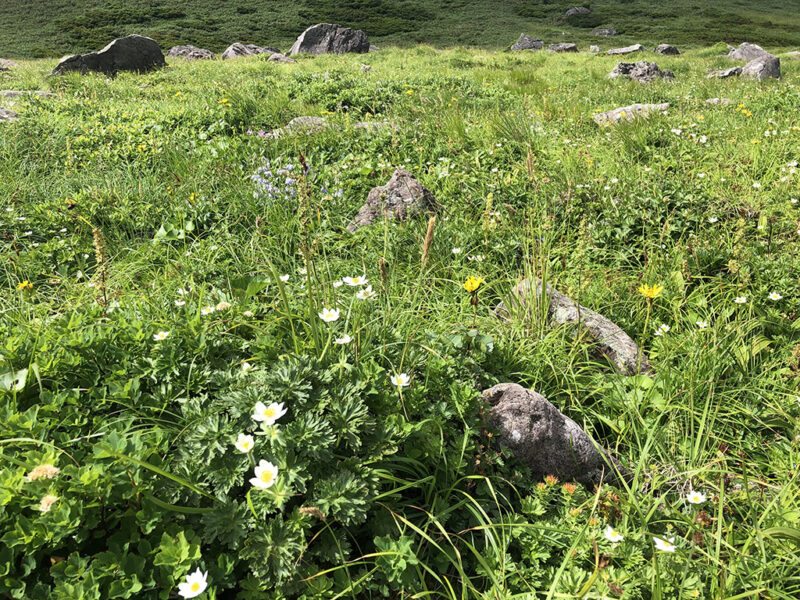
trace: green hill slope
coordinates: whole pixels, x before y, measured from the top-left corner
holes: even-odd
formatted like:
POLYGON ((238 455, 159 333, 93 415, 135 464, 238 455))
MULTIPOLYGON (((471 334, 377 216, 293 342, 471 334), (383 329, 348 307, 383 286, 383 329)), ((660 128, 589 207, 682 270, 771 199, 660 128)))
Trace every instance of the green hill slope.
POLYGON ((437 46, 470 45, 499 48, 511 44, 522 30, 549 40, 586 42, 599 39, 590 34, 593 27, 610 26, 618 30, 620 41, 665 42, 697 46, 724 40, 732 43, 748 40, 771 46, 800 46, 800 17, 791 4, 782 0, 734 0, 724 3, 690 0, 655 3, 650 0, 611 1, 607 0, 340 0, 301 0, 293 3, 276 0, 195 0, 181 3, 164 0, 3 0, 0 7, 0 57, 42 57, 95 49, 120 35, 135 32, 151 36, 167 47, 180 43, 191 43, 219 51, 234 41, 286 46, 307 26, 325 20, 364 29, 375 43, 403 45, 429 43, 437 46), (575 5, 591 6, 593 13, 567 19, 563 12, 575 5))

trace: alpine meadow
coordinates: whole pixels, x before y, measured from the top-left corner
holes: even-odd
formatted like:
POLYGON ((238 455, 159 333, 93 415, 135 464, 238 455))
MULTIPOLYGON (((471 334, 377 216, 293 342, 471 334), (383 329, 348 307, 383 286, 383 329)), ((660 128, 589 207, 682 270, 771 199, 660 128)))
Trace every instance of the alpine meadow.
POLYGON ((800 17, 797 4, 776 0, 719 2, 424 0, 105 2, 4 0, 0 10, 0 599, 35 600, 798 600, 800 588, 800 17))

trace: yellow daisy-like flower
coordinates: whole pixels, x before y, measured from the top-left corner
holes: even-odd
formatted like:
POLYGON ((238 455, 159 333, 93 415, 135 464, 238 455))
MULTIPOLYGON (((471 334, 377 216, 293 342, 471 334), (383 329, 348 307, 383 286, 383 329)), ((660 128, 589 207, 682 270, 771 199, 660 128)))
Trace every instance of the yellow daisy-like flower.
POLYGON ((467 278, 464 284, 465 290, 471 293, 476 292, 480 286, 484 281, 484 278, 474 277, 476 276, 471 276, 467 278))
POLYGON ((19 282, 16 287, 18 291, 28 291, 33 290, 33 285, 28 280, 24 280, 26 281, 19 282))
POLYGON ((650 286, 643 284, 638 289, 639 293, 646 298, 651 299, 656 298, 660 296, 664 288, 663 286, 656 284, 650 286))

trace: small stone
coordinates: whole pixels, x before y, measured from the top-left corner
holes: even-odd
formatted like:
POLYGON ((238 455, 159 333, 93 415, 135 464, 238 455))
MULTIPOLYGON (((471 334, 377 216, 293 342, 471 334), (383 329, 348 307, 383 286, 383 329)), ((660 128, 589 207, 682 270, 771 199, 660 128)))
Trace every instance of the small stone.
POLYGON ((591 33, 598 36, 613 36, 617 35, 617 31, 612 28, 595 28, 591 33))
POLYGON ((721 97, 715 97, 705 100, 706 104, 711 105, 719 105, 726 106, 731 104, 732 100, 728 98, 721 97))
POLYGON ((358 213, 347 227, 348 231, 355 232, 362 227, 370 225, 385 218, 403 221, 418 215, 435 211, 438 205, 432 193, 419 183, 407 170, 397 168, 386 185, 373 188, 369 193, 366 202, 360 209, 358 213))
POLYGON ((0 72, 10 70, 19 66, 16 62, 10 60, 4 59, 0 59, 0 72))
POLYGON ((624 55, 636 52, 641 52, 646 50, 644 46, 640 44, 636 44, 630 46, 619 48, 611 49, 606 52, 607 55, 624 55))
POLYGON ((296 64, 297 62, 296 60, 284 55, 280 53, 275 53, 271 55, 267 58, 268 62, 277 62, 285 64, 296 64))
POLYGON ((726 78, 740 76, 742 73, 743 67, 733 67, 728 69, 720 70, 715 70, 710 72, 707 76, 707 78, 726 78))
POLYGON ((540 39, 532 37, 526 34, 522 33, 517 41, 511 47, 511 51, 528 50, 541 50, 544 46, 544 42, 540 39))
POLYGON ((589 48, 589 52, 595 53, 599 53, 601 52, 601 48, 599 46, 595 45, 590 45, 589 48))
POLYGON ((595 486, 605 483, 614 485, 619 483, 618 471, 626 482, 631 476, 609 453, 604 450, 574 421, 565 415, 543 396, 534 391, 513 383, 502 383, 483 391, 483 397, 491 406, 489 413, 490 424, 496 429, 500 443, 509 449, 516 458, 527 466, 536 480, 551 475, 563 480, 574 481, 587 486, 595 486))
POLYGON ((741 73, 742 77, 746 77, 758 80, 773 78, 779 79, 781 77, 780 58, 768 54, 752 60, 742 69, 741 73))
POLYGON ((600 125, 609 125, 617 123, 620 121, 632 121, 637 118, 646 117, 653 113, 666 111, 669 107, 669 103, 653 104, 643 104, 637 103, 598 114, 594 116, 594 121, 600 125))
POLYGON ((592 13, 591 9, 581 6, 579 7, 574 7, 567 10, 564 14, 564 16, 569 17, 577 15, 584 15, 592 13))
POLYGON ((556 52, 560 53, 567 52, 578 52, 578 48, 576 44, 572 43, 558 43, 549 45, 547 49, 552 52, 556 52))
POLYGON ((380 50, 380 48, 378 46, 371 44, 369 46, 368 52, 375 52, 380 50))
POLYGON ((661 44, 655 48, 653 52, 664 55, 681 55, 680 51, 674 46, 669 44, 661 44))
POLYGON ((278 49, 270 47, 263 47, 251 44, 234 43, 225 50, 221 56, 221 59, 226 60, 241 57, 253 56, 263 54, 275 54, 280 52, 278 49))
POLYGON ((18 117, 17 113, 8 109, 0 108, 0 122, 6 122, 17 121, 18 117))

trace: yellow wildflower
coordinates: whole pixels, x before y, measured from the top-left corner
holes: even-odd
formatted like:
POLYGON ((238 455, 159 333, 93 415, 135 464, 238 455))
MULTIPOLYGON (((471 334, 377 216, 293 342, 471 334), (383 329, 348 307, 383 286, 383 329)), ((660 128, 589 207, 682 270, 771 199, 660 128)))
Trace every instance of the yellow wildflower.
POLYGON ((651 299, 656 298, 660 296, 664 288, 657 284, 650 286, 643 284, 638 289, 639 293, 646 298, 651 299))
POLYGON ((33 290, 33 285, 27 280, 20 282, 16 286, 18 291, 28 291, 33 290))
POLYGON ((480 286, 484 281, 484 278, 480 278, 473 276, 469 276, 463 285, 467 292, 473 293, 477 291, 480 286))

